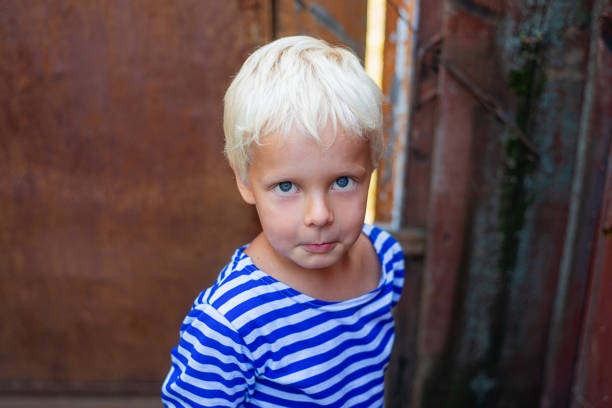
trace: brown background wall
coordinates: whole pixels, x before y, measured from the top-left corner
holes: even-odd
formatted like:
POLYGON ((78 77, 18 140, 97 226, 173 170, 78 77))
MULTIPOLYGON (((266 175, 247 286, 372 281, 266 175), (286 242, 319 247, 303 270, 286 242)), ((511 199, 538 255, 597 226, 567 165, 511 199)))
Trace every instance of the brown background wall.
POLYGON ((248 241, 258 231, 254 211, 242 203, 222 154, 222 96, 233 74, 249 51, 267 37, 265 19, 246 2, 189 1, 50 1, 3 1, 0 10, 0 245, 0 392, 71 391, 155 391, 169 365, 169 349, 176 341, 180 322, 195 295, 212 281, 235 247, 248 241))
POLYGON ((0 3, 0 223, 0 395, 156 393, 169 366, 169 352, 178 339, 180 323, 197 293, 211 283, 236 247, 249 241, 259 231, 255 211, 242 203, 222 154, 222 95, 244 58, 255 48, 276 36, 305 33, 348 44, 363 58, 365 40, 366 0, 336 1, 209 0, 61 1, 10 0, 0 3))

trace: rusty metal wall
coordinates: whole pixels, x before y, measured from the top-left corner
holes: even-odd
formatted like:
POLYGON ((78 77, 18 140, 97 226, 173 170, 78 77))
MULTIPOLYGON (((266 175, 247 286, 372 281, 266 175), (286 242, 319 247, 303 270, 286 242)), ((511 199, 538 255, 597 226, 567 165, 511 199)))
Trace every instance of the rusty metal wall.
POLYGON ((57 1, 13 0, 0 3, 0 291, 0 393, 71 392, 156 392, 169 366, 169 350, 177 342, 180 323, 196 294, 212 282, 235 247, 249 241, 259 228, 253 209, 242 203, 222 154, 222 96, 233 74, 253 47, 272 38, 269 2, 180 0, 176 2, 156 1, 57 1))
POLYGON ((363 61, 365 54, 365 47, 367 11, 367 0, 348 0, 344 1, 326 0, 275 0, 274 5, 274 37, 305 34, 321 38, 331 43, 350 47, 363 61))
POLYGON ((111 393, 156 392, 169 363, 169 349, 176 343, 179 324, 196 293, 211 283, 233 249, 249 240, 259 230, 255 212, 241 202, 222 154, 222 95, 244 58, 257 46, 281 35, 310 34, 350 47, 363 59, 365 51, 366 0, 338 1, 247 0, 217 1, 183 0, 171 3, 159 1, 44 2, 30 1, 4 1, 0 7, 2 70, 0 76, 0 237, 0 319, 4 322, 0 335, 0 393, 111 393))

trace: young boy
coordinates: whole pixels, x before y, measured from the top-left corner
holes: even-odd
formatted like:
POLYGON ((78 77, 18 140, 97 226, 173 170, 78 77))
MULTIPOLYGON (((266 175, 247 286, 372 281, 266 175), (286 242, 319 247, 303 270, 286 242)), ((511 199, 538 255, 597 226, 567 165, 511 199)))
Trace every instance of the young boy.
POLYGON ((309 37, 301 36, 281 38, 257 50, 247 59, 225 95, 224 126, 227 156, 243 199, 256 207, 263 231, 249 244, 237 249, 213 286, 199 295, 181 327, 179 345, 172 350, 172 365, 161 390, 165 407, 382 407, 384 374, 395 334, 391 309, 399 300, 404 278, 404 261, 400 246, 389 234, 376 227, 363 224, 370 176, 381 154, 381 93, 351 52, 309 37))

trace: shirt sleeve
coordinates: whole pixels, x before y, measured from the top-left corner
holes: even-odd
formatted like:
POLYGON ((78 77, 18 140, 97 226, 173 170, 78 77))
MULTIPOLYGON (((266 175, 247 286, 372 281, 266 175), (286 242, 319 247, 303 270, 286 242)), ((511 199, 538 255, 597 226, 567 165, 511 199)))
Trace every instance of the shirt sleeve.
POLYGON ((381 232, 380 237, 382 241, 383 262, 385 269, 392 274, 390 277, 392 284, 392 293, 391 307, 394 308, 396 306, 400 299, 404 284, 405 276, 405 264, 404 255, 401 246, 397 240, 387 232, 381 232))
POLYGON ((254 371, 248 351, 241 337, 226 318, 210 305, 201 303, 188 314, 182 325, 179 344, 171 352, 172 366, 162 386, 162 400, 165 408, 194 407, 238 407, 245 401, 254 384, 254 371))
POLYGON ((395 242, 394 249, 392 260, 393 264, 394 275, 393 280, 393 292, 392 307, 396 306, 400 299, 404 284, 405 280, 405 266, 404 255, 399 243, 395 242))

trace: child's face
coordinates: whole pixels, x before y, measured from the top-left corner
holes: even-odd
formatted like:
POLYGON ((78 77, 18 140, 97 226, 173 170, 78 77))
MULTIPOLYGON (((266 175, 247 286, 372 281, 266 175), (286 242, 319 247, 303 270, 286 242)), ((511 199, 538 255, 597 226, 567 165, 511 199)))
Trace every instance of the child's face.
POLYGON ((256 206, 265 237, 276 254, 288 259, 302 268, 313 269, 327 268, 342 260, 360 235, 364 219, 369 181, 373 169, 368 141, 362 138, 339 131, 333 144, 328 146, 333 137, 332 129, 326 128, 321 131, 322 145, 311 138, 298 135, 283 139, 274 134, 265 137, 263 146, 253 146, 252 159, 248 171, 248 184, 238 181, 239 189, 245 201, 256 206))

